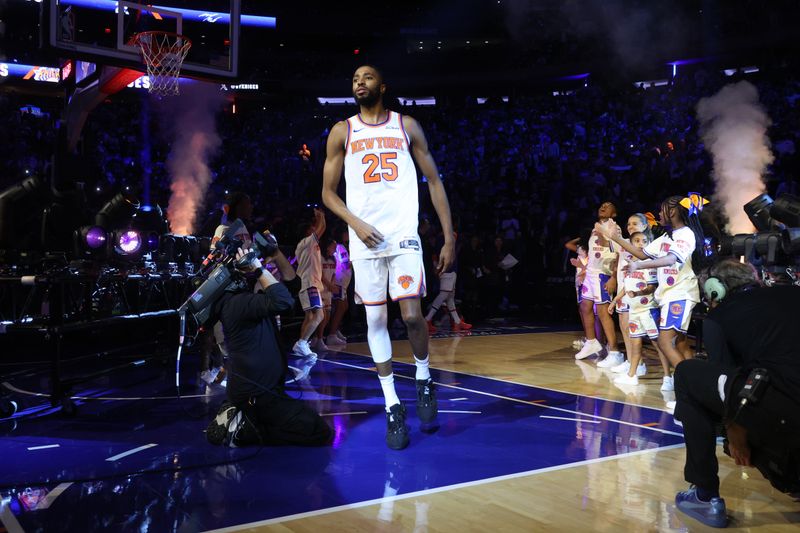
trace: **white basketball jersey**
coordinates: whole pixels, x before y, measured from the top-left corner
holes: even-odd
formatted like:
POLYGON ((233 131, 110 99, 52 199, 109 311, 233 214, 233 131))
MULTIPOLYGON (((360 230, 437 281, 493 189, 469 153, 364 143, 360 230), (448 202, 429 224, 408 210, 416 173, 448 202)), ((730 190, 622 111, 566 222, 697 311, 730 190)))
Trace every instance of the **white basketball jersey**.
POLYGON ((358 114, 347 119, 348 135, 345 148, 344 171, 346 186, 346 205, 354 215, 377 229, 384 237, 384 242, 374 249, 367 248, 350 227, 350 256, 352 260, 384 257, 409 253, 422 254, 421 242, 417 233, 418 221, 418 197, 417 174, 410 151, 410 142, 402 123, 402 115, 388 110, 388 117, 383 123, 373 125, 364 123, 358 114))

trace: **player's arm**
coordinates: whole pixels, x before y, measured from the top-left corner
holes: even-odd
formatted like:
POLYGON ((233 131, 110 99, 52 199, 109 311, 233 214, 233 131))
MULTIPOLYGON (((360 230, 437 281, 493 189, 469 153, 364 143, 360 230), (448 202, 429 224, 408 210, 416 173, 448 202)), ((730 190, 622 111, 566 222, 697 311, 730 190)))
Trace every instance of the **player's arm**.
POLYGON ((324 212, 320 209, 316 208, 314 210, 314 223, 312 229, 318 240, 320 239, 324 233, 326 229, 326 220, 324 212))
POLYGON ((615 224, 611 226, 607 223, 595 223, 594 229, 598 234, 615 243, 637 258, 643 260, 648 259, 648 256, 640 249, 623 239, 619 231, 619 227, 615 224))
POLYGON ((384 236, 373 227, 357 217, 348 209, 345 203, 338 194, 337 189, 340 182, 344 164, 345 146, 347 135, 347 126, 344 121, 340 121, 332 129, 328 137, 326 149, 326 158, 323 170, 323 177, 322 198, 324 205, 353 229, 359 238, 369 247, 373 247, 383 241, 384 236))
POLYGON ((433 206, 437 213, 444 238, 444 244, 439 255, 439 260, 437 266, 437 273, 440 274, 449 269, 455 258, 455 239, 452 224, 451 214, 446 192, 439 175, 438 169, 428 146, 427 140, 422 129, 416 120, 407 116, 402 116, 403 126, 411 141, 411 152, 420 169, 427 180, 433 206))
POLYGON ((580 242, 581 238, 579 237, 574 239, 573 239, 565 243, 565 248, 572 252, 577 253, 578 245, 580 242))
POLYGON ((676 256, 670 253, 666 254, 668 255, 655 259, 649 259, 642 261, 633 261, 629 263, 627 268, 632 272, 636 270, 671 266, 678 262, 678 260, 676 256))

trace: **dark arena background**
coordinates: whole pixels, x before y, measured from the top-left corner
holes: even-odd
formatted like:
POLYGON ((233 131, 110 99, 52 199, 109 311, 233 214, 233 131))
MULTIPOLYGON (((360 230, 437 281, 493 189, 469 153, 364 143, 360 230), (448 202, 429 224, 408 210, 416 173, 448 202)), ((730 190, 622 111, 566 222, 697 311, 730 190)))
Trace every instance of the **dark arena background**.
MULTIPOLYGON (((674 418, 673 361, 660 360, 654 343, 643 342, 641 365, 628 384, 602 360, 628 353, 627 316, 589 304, 588 317, 598 328, 584 327, 575 294, 586 296, 577 249, 597 236, 598 207, 613 201, 616 222, 627 237, 629 216, 644 213, 655 237, 667 232, 662 201, 677 195, 703 228, 694 267, 701 290, 711 264, 728 256, 753 265, 763 285, 800 285, 800 3, 790 0, 487 0, 376 2, 272 2, 257 0, 163 0, 152 5, 114 0, 0 0, 0 532, 391 531, 704 531, 710 528, 676 508, 675 493, 684 489, 685 427, 674 418), (416 284, 429 339, 429 370, 439 406, 435 423, 420 423, 420 366, 408 340, 417 336, 404 299, 386 305, 397 397, 408 409, 408 448, 390 449, 384 440, 395 416, 384 409, 369 316, 348 276, 347 250, 356 236, 323 195, 323 169, 339 148, 327 143, 335 124, 354 116, 346 138, 383 123, 368 120, 353 72, 370 64, 385 84, 386 120, 409 115, 420 125, 440 177, 426 176, 413 143, 420 208, 407 196, 381 207, 420 224, 410 245, 421 251, 425 282, 404 275, 389 284, 416 284), (302 296, 261 323, 277 340, 274 353, 258 354, 281 365, 281 394, 317 413, 332 435, 323 447, 244 441, 226 402, 243 369, 211 310, 252 277, 237 251, 252 243, 263 275, 285 281, 309 267, 304 246, 309 225, 333 289, 333 307, 315 333, 302 296), (447 235, 436 203, 439 182, 448 197, 455 237, 447 235), (453 240, 452 276, 437 275, 437 262, 453 240), (275 257, 275 240, 292 273, 275 257), (609 329, 615 330, 619 346, 607 345, 609 329)), ((799 500, 727 456, 720 432, 716 451, 730 529, 795 532, 800 524, 799 500)), ((698 302, 688 320, 684 357, 707 358, 703 329, 708 302, 698 302)), ((392 154, 380 160, 383 184, 398 176, 392 154)), ((342 179, 336 192, 347 202, 351 184, 342 179)))

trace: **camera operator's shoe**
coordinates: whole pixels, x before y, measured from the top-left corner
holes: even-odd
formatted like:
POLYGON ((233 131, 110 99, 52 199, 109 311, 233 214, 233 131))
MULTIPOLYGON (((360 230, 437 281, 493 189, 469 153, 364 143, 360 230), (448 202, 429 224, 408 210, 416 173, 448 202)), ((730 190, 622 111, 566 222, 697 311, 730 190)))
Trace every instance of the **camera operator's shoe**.
POLYGON ((226 440, 230 424, 234 419, 239 409, 226 400, 222 404, 215 417, 209 424, 206 431, 206 435, 208 442, 214 445, 221 445, 226 444, 226 440))
POLYGON ((424 380, 416 380, 417 404, 416 408, 419 419, 424 423, 430 423, 435 419, 438 413, 438 406, 435 394, 435 385, 431 378, 424 380))
POLYGON ((676 506, 680 511, 706 525, 717 528, 723 528, 727 526, 728 522, 725 503, 723 499, 718 497, 713 497, 707 502, 701 501, 697 494, 697 487, 691 486, 689 490, 677 493, 675 499, 676 506))
POLYGON ((294 345, 292 349, 292 354, 298 357, 311 358, 311 357, 316 358, 317 354, 311 350, 309 342, 300 338, 294 345))
POLYGON ((408 446, 409 442, 409 428, 406 424, 406 411, 403 405, 398 403, 392 406, 386 414, 387 422, 387 429, 386 442, 389 448, 396 450, 401 450, 408 446))

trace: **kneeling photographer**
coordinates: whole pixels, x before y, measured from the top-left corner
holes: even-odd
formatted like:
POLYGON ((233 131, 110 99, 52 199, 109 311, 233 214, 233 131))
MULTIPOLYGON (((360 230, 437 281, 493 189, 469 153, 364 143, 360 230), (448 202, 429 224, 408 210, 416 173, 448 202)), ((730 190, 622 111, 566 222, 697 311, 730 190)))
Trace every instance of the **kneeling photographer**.
MULTIPOLYGON (((288 396, 284 389, 287 366, 286 352, 279 338, 275 315, 290 311, 295 303, 289 289, 261 265, 254 252, 247 253, 240 248, 236 256, 237 269, 245 275, 230 285, 211 307, 210 321, 221 320, 229 357, 228 399, 209 426, 207 434, 208 440, 215 444, 230 444, 238 446, 252 444, 321 446, 331 442, 333 432, 318 414, 302 401, 288 396)), ((271 259, 275 261, 286 283, 290 285, 297 280, 294 270, 275 244, 271 259)))
POLYGON ((728 521, 724 500, 720 497, 716 446, 717 428, 724 425, 727 436, 726 451, 738 465, 756 466, 775 487, 784 492, 800 491, 800 477, 797 459, 800 455, 800 329, 797 323, 797 307, 800 300, 800 287, 790 286, 762 287, 753 266, 726 258, 711 268, 709 279, 704 284, 704 292, 712 308, 702 326, 708 361, 695 359, 683 361, 677 366, 674 378, 676 398, 675 418, 683 424, 686 446, 685 479, 693 486, 676 495, 676 506, 683 512, 709 526, 725 527, 728 521))

